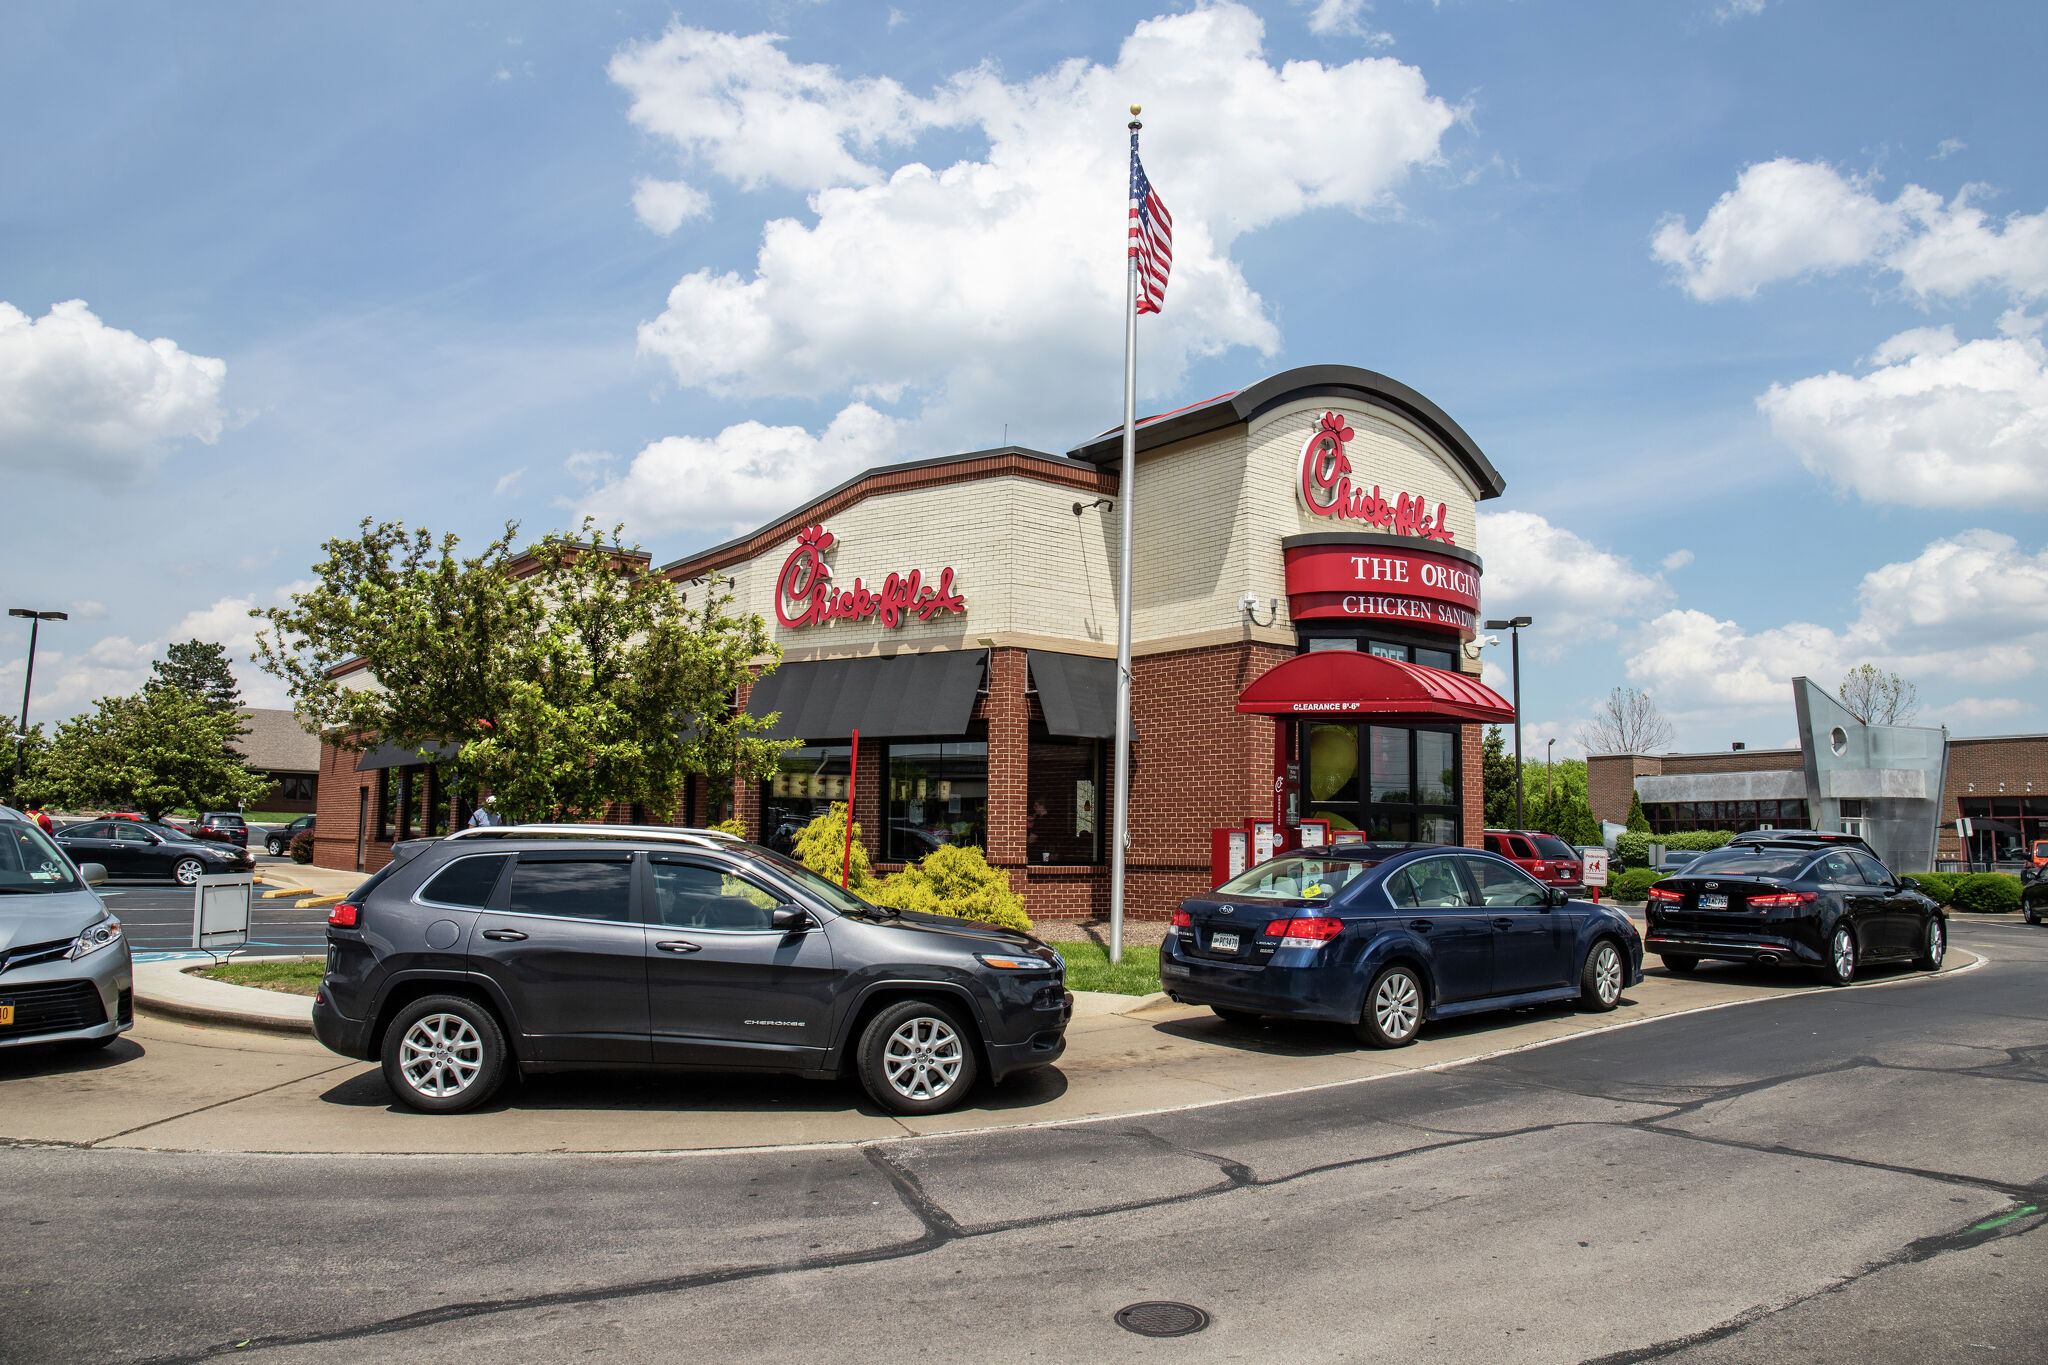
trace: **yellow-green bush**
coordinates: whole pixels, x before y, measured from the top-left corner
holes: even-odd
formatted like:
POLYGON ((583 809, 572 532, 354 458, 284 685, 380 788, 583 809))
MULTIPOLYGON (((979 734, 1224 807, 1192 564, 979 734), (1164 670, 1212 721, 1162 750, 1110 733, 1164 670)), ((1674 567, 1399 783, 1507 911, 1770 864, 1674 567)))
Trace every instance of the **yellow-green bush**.
POLYGON ((705 827, 711 830, 728 833, 743 840, 748 837, 748 831, 744 822, 736 817, 717 822, 705 827))
POLYGON ((970 846, 943 845, 920 861, 860 892, 869 900, 903 911, 916 911, 987 923, 1025 932, 1032 927, 1020 897, 1012 890, 1007 873, 988 864, 981 849, 970 846))
MULTIPOLYGON (((811 821, 797 837, 792 855, 813 872, 838 884, 845 869, 847 804, 839 801, 811 821)), ((852 862, 849 889, 872 900, 871 890, 877 884, 872 872, 872 866, 861 840, 861 829, 857 820, 853 827, 852 862)))

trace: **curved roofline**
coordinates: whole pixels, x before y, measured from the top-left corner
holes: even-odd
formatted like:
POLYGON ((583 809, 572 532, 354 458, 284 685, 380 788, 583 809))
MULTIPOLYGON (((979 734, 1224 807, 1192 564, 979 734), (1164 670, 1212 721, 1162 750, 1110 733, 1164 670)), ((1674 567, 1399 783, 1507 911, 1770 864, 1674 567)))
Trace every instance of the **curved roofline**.
MULTIPOLYGON (((1141 452, 1233 425, 1247 423, 1273 407, 1311 397, 1348 398, 1392 412, 1423 428, 1438 441, 1478 487, 1481 500, 1502 496, 1505 481, 1473 439, 1437 405, 1410 387, 1377 372, 1347 365, 1315 365, 1284 371, 1237 392, 1141 421, 1137 431, 1137 446, 1141 452)), ((1113 464, 1121 461, 1121 428, 1114 428, 1070 450, 1069 457, 1097 464, 1113 464)))

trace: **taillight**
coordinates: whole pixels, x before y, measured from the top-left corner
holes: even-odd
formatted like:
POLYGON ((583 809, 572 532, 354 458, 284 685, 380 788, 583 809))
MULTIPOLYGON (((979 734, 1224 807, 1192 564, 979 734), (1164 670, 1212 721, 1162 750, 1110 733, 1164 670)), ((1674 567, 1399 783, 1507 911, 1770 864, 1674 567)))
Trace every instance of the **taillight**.
POLYGON ((1185 909, 1176 909, 1173 913, 1171 919, 1171 926, 1177 928, 1191 927, 1192 922, 1190 913, 1185 909))
POLYGON ((1814 902, 1817 898, 1817 893, 1809 892, 1786 892, 1745 897, 1747 906, 1756 909, 1793 907, 1814 902))
POLYGON ((1649 901, 1664 903, 1674 903, 1683 900, 1683 892, 1652 886, 1648 891, 1647 897, 1649 901))
POLYGON ((355 928, 358 922, 359 907, 351 903, 344 902, 335 905, 331 910, 326 923, 331 927, 340 927, 355 928))
POLYGON ((1533 868, 1534 873, 1541 875, 1547 870, 1547 862, 1539 860, 1534 863, 1533 868))
POLYGON ((1281 938, 1280 947, 1319 948, 1343 931, 1343 920, 1332 917, 1313 917, 1270 921, 1264 931, 1265 936, 1281 938))

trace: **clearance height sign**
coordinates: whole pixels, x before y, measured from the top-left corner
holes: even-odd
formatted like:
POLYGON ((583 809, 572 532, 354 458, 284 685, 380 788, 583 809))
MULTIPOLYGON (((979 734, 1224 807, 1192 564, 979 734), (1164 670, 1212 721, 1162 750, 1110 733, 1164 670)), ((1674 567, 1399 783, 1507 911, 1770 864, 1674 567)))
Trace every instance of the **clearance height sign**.
POLYGON ((1293 620, 1352 619, 1402 622, 1470 637, 1476 633, 1479 602, 1479 575, 1477 569, 1459 558, 1373 543, 1291 545, 1284 550, 1290 610, 1293 620))

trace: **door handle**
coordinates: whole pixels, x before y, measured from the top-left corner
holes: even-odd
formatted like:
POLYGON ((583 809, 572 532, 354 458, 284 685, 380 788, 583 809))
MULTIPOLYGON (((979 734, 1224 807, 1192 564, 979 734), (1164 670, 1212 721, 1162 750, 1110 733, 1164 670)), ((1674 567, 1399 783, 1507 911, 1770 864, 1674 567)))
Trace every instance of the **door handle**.
POLYGON ((518 941, 525 940, 528 936, 520 931, 509 929, 491 929, 483 931, 482 936, 486 939, 497 941, 518 941))
POLYGON ((660 950, 676 953, 690 953, 700 951, 700 945, 684 940, 659 941, 655 946, 660 950))
POLYGON ((1500 929, 1508 929, 1512 928, 1513 920, 1508 917, 1495 917, 1492 921, 1493 927, 1500 929))
POLYGON ((1428 932, 1432 926, 1432 921, 1425 919, 1416 919, 1409 922, 1408 927, 1412 930, 1418 932, 1428 932))

